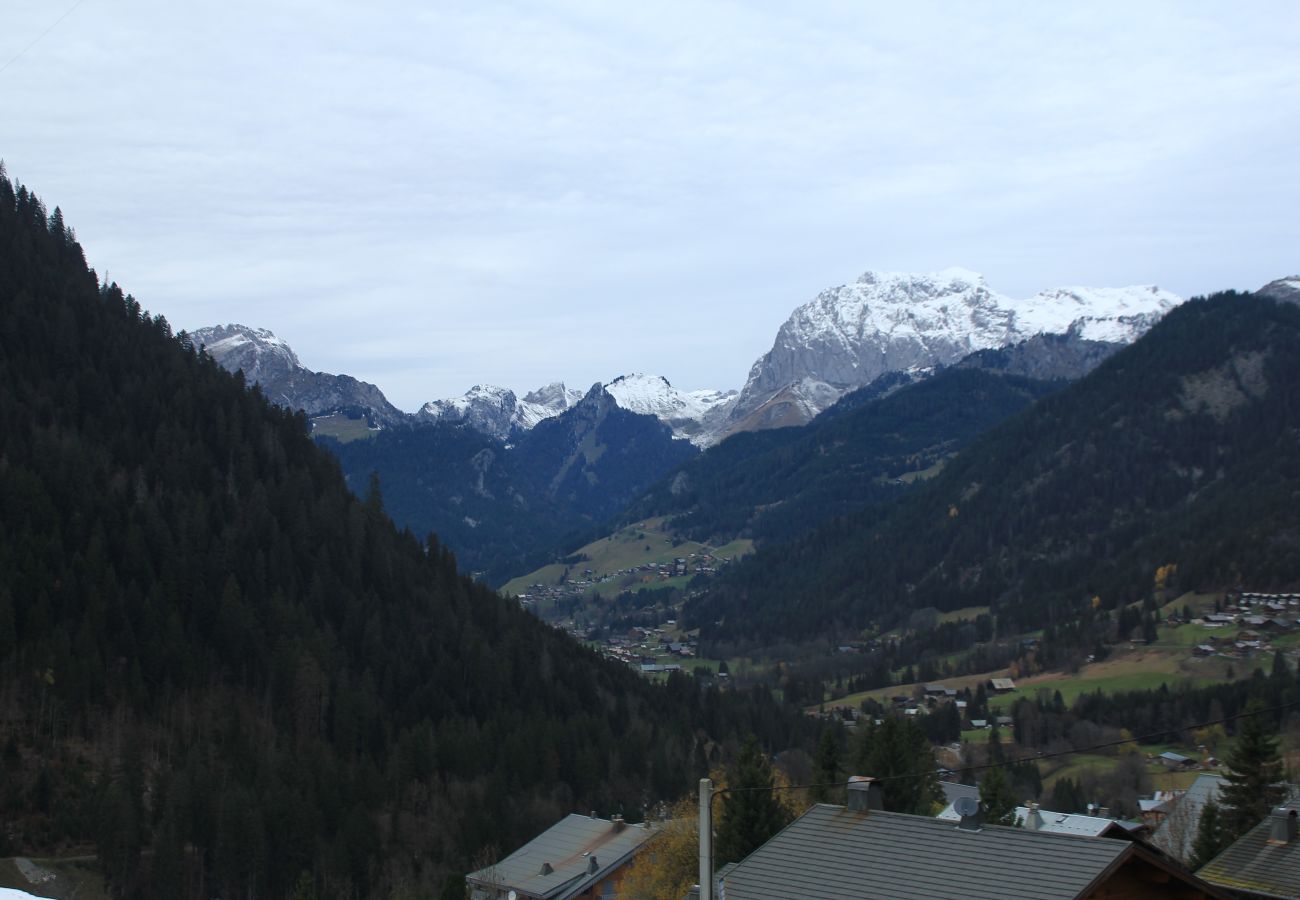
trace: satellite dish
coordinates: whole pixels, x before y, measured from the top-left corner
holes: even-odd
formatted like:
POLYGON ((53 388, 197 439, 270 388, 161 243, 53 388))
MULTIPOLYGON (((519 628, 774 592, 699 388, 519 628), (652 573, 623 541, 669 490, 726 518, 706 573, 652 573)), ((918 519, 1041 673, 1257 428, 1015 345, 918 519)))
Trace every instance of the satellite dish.
POLYGON ((980 806, 979 802, 975 797, 964 796, 957 799, 954 803, 954 809, 956 813, 963 817, 975 816, 979 813, 980 806))

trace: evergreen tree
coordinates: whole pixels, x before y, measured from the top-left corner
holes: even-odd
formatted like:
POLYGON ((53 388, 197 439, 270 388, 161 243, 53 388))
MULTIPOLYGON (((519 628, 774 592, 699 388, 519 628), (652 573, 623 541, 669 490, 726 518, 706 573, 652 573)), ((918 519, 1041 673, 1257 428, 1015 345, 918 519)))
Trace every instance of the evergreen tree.
POLYGON ((1008 825, 1016 825, 1016 809, 1018 805, 1009 780, 1001 767, 995 767, 986 771, 979 784, 980 798, 984 811, 985 820, 991 824, 1008 825))
POLYGON ((772 767, 752 735, 745 743, 728 778, 728 793, 723 794, 721 815, 717 831, 716 853, 718 866, 743 859, 768 840, 789 822, 787 814, 775 792, 772 767))
POLYGON ((1221 788, 1220 794, 1225 808, 1222 815, 1224 830, 1233 841, 1266 817, 1274 807, 1285 799, 1284 775, 1275 735, 1271 734, 1262 713, 1263 705, 1257 698, 1246 705, 1246 716, 1242 719, 1237 742, 1226 761, 1229 770, 1225 775, 1228 783, 1221 788))
POLYGON ((862 728, 854 756, 858 774, 865 774, 880 780, 886 810, 922 815, 931 815, 942 797, 935 768, 933 750, 923 730, 909 718, 888 715, 879 726, 862 728))
POLYGON ((1217 803, 1210 799, 1203 807, 1192 849, 1192 855, 1188 861, 1188 867, 1193 870, 1199 869, 1225 849, 1232 842, 1226 831, 1222 811, 1217 803))
POLYGON ((829 802, 842 795, 839 789, 841 778, 839 759, 839 745, 834 729, 828 728, 823 732, 816 755, 813 777, 814 786, 810 791, 810 797, 815 802, 829 802))

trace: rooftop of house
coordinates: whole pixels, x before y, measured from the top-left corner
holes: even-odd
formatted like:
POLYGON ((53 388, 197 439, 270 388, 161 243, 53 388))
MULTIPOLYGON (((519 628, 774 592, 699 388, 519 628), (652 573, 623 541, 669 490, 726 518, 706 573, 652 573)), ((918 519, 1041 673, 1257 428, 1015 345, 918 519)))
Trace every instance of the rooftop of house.
POLYGON ((1297 837, 1297 819, 1300 815, 1300 804, 1293 803, 1279 808, 1198 871, 1198 876, 1211 883, 1254 897, 1283 898, 1300 898, 1300 841, 1297 837))
POLYGON ((465 876, 472 886, 497 889, 514 889, 519 896, 560 900, 575 896, 625 863, 650 839, 654 832, 645 825, 629 825, 617 818, 610 820, 576 814, 571 814, 494 865, 465 876))
MULTIPOLYGON (((1058 812, 1025 806, 1017 806, 1015 816, 1022 827, 1041 832, 1091 837, 1112 836, 1127 836, 1130 832, 1115 820, 1107 817, 1058 812), (1036 811, 1037 819, 1032 816, 1036 811)), ((961 819, 953 801, 935 817, 945 822, 957 822, 961 819)))
POLYGON ((728 900, 771 900, 794 897, 834 900, 889 898, 952 898, 1000 900, 1006 897, 1085 898, 1123 866, 1132 866, 1144 874, 1175 883, 1191 897, 1225 896, 1143 845, 1129 841, 1076 837, 991 825, 968 828, 936 818, 818 804, 728 872, 723 879, 728 900))

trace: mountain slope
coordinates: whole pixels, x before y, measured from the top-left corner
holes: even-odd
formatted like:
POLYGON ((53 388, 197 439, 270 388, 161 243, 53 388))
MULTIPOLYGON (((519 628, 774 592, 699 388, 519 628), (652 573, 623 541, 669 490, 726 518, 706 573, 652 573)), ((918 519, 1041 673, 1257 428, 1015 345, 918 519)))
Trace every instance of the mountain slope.
POLYGON ((506 444, 475 429, 442 423, 390 429, 367 441, 346 443, 324 442, 339 459, 350 485, 363 492, 372 472, 377 472, 394 520, 420 534, 436 532, 466 566, 495 584, 536 567, 570 538, 611 517, 668 470, 699 452, 687 441, 675 440, 669 427, 652 416, 626 411, 598 384, 585 397, 562 414, 544 419, 506 444))
POLYGON ((453 558, 435 539, 423 544, 392 526, 375 491, 362 503, 348 491, 332 458, 311 443, 305 416, 287 413, 181 340, 115 286, 100 288, 60 216, 0 175, 0 378, 13 389, 0 392, 0 730, 5 745, 0 840, 22 853, 93 843, 116 895, 175 899, 216 896, 353 898, 433 895, 487 846, 513 846, 573 808, 635 811, 646 800, 679 794, 698 773, 704 722, 721 733, 755 729, 784 746, 803 724, 740 696, 720 696, 682 678, 660 690, 594 654, 456 572, 453 558))
POLYGON ((730 410, 723 434, 763 427, 798 424, 825 408, 846 391, 865 384, 887 372, 951 363, 973 351, 1005 346, 1041 333, 1073 334, 1085 340, 1130 343, 1181 299, 1155 287, 1055 289, 1018 301, 994 293, 979 274, 956 268, 924 275, 868 272, 853 284, 826 290, 794 312, 779 330, 771 350, 755 363, 744 388, 730 410))
POLYGON ((679 468, 632 507, 625 519, 671 514, 674 529, 694 539, 724 542, 740 535, 761 540, 787 539, 830 518, 894 500, 907 490, 906 484, 929 475, 978 434, 1062 385, 965 369, 950 369, 908 385, 896 374, 884 375, 871 385, 845 397, 823 415, 801 427, 738 434, 679 468))
POLYGON ((1102 611, 1143 597, 1157 566, 1175 563, 1183 587, 1227 586, 1243 581, 1260 588, 1295 583, 1300 566, 1300 455, 1294 451, 1300 428, 1300 309, 1258 297, 1227 294, 1177 307, 1137 343, 1111 357, 1090 375, 989 432, 957 456, 940 475, 882 517, 869 513, 832 522, 811 536, 757 553, 688 610, 688 618, 715 633, 790 637, 889 623, 919 607, 991 606, 1007 634, 1085 615, 1095 595, 1102 611))
POLYGON ((233 324, 198 328, 188 337, 195 347, 202 348, 225 369, 232 372, 242 370, 247 381, 258 384, 268 400, 291 410, 301 409, 311 417, 340 412, 360 413, 374 426, 393 426, 406 420, 406 414, 391 405, 378 387, 349 376, 315 372, 302 366, 292 348, 268 330, 233 324))

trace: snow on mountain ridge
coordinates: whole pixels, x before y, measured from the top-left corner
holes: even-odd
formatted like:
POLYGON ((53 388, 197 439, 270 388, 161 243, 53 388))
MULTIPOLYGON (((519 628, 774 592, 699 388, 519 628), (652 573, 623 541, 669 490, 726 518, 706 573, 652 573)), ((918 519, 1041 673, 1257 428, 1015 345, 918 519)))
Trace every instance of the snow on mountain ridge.
POLYGON ((771 350, 754 363, 743 391, 729 411, 720 435, 774 418, 764 408, 773 401, 783 403, 779 422, 790 424, 791 398, 799 398, 794 407, 807 406, 813 416, 826 407, 821 404, 888 372, 951 363, 973 352, 1006 346, 1042 333, 1071 334, 1086 340, 1127 343, 1139 337, 1182 298, 1153 286, 1110 288, 1069 287, 1046 290, 1020 301, 992 291, 979 273, 956 267, 925 274, 867 271, 852 283, 827 289, 795 310, 779 330, 771 350))

